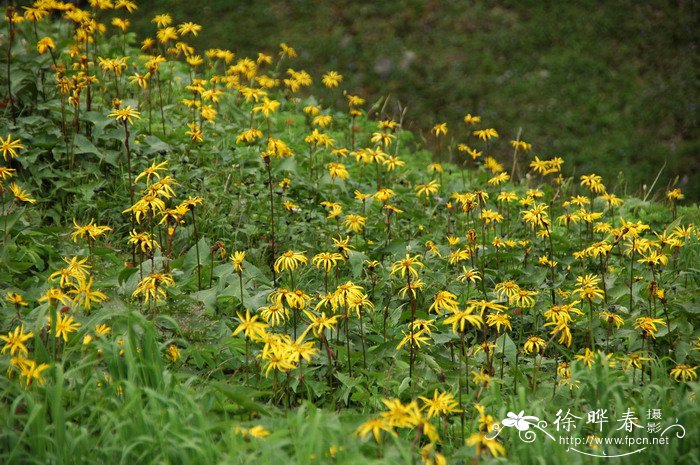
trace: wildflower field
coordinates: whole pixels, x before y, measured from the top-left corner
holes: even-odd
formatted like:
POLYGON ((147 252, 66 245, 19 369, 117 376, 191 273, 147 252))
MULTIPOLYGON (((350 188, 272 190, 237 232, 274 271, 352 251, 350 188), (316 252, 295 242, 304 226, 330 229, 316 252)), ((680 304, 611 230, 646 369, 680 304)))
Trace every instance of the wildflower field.
POLYGON ((596 173, 570 175, 565 154, 554 153, 527 138, 527 128, 510 135, 466 106, 460 126, 437 121, 430 134, 433 154, 404 125, 405 111, 389 98, 371 101, 346 86, 348 71, 337 69, 315 76, 294 66, 298 53, 290 43, 246 58, 226 49, 196 50, 191 40, 207 31, 193 21, 161 13, 152 19, 150 37, 138 37, 129 29, 139 7, 132 0, 90 0, 83 9, 54 0, 38 0, 29 7, 5 7, 0 38, 0 292, 0 463, 246 464, 700 463, 697 394, 700 298, 700 212, 676 186, 649 185, 641 198, 625 195, 596 173))

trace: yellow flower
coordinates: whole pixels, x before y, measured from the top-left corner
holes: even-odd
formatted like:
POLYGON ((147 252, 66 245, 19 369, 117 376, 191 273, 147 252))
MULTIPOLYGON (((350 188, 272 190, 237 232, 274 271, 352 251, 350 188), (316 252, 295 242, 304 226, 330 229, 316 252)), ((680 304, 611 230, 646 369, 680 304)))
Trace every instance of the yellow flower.
POLYGON ((400 273, 401 277, 405 277, 407 272, 414 277, 418 277, 418 268, 423 268, 424 264, 419 261, 420 255, 416 255, 412 257, 408 254, 406 254, 405 258, 398 261, 392 264, 391 274, 395 274, 400 273))
POLYGON ((88 279, 84 276, 77 276, 77 282, 71 282, 70 286, 74 287, 66 293, 73 296, 73 301, 75 305, 82 306, 88 313, 91 309, 92 302, 102 302, 107 299, 107 295, 99 291, 94 291, 92 288, 94 280, 92 276, 88 279))
POLYGON ((343 76, 335 71, 329 71, 323 75, 322 79, 323 85, 330 89, 338 87, 343 80, 343 76))
POLYGON ((241 332, 243 332, 245 336, 251 339, 257 339, 261 337, 265 331, 266 323, 258 322, 259 314, 251 317, 250 310, 246 309, 246 313, 244 317, 239 311, 237 314, 240 323, 233 332, 231 336, 235 336, 241 332))
POLYGON ((680 382, 695 381, 697 378, 697 374, 696 372, 697 366, 693 367, 689 365, 685 364, 680 364, 671 370, 670 375, 673 379, 680 382))
POLYGON ((190 34, 196 37, 201 30, 202 30, 202 26, 191 22, 186 22, 178 25, 178 33, 182 36, 190 34))
POLYGON ((611 312, 606 311, 602 311, 599 316, 609 324, 614 324, 616 328, 620 328, 624 323, 623 318, 618 315, 611 312))
POLYGON ((14 331, 8 332, 7 336, 0 335, 0 340, 5 341, 5 345, 0 353, 4 353, 9 350, 11 356, 15 356, 15 354, 19 352, 21 354, 28 355, 28 351, 24 342, 33 337, 33 332, 24 333, 24 327, 23 326, 16 327, 14 331))
POLYGON ((280 105, 280 101, 272 100, 265 96, 261 104, 253 107, 253 112, 257 113, 259 112, 263 114, 267 119, 273 113, 277 110, 280 105))
POLYGON ((553 326, 553 330, 549 333, 553 336, 559 335, 558 343, 563 344, 570 348, 572 341, 572 335, 570 329, 568 325, 568 321, 564 320, 560 320, 556 321, 552 321, 547 323, 543 326, 553 326))
POLYGON ((394 434, 393 428, 387 419, 383 418, 373 418, 361 424, 354 433, 361 438, 367 437, 371 433, 377 443, 381 443, 381 432, 384 431, 394 434))
POLYGON ((271 305, 269 306, 260 307, 259 311, 261 316, 269 326, 278 326, 282 323, 286 321, 288 317, 288 310, 282 305, 271 305))
POLYGON ((118 122, 133 124, 133 118, 141 119, 141 117, 139 112, 133 109, 130 105, 124 108, 114 109, 107 117, 115 118, 118 122))
POLYGON ((153 23, 159 28, 164 28, 171 25, 172 23, 172 17, 168 14, 158 14, 150 21, 153 23))
POLYGON ((416 195, 420 197, 421 196, 425 196, 427 199, 431 195, 437 193, 441 185, 434 180, 432 180, 426 184, 420 184, 416 186, 416 195))
POLYGON ((322 312, 321 315, 316 315, 312 312, 304 309, 304 313, 310 321, 309 325, 305 331, 305 333, 311 330, 316 337, 323 333, 325 329, 333 329, 337 323, 341 315, 337 315, 330 317, 326 316, 325 312, 322 312))
POLYGON ((297 57, 297 53, 295 49, 289 46, 285 43, 280 43, 280 57, 284 57, 293 58, 297 57))
POLYGON ((537 353, 541 352, 546 346, 546 342, 542 338, 535 336, 530 336, 525 342, 523 347, 523 351, 528 354, 537 353))
POLYGON ((428 409, 427 415, 429 419, 440 415, 448 415, 452 413, 460 411, 458 402, 456 401, 451 393, 441 392, 439 395, 436 387, 432 398, 428 398, 421 396, 418 398, 424 402, 423 409, 428 409))
POLYGON ((22 189, 17 183, 13 182, 9 187, 12 193, 16 200, 27 203, 33 204, 37 202, 36 199, 31 198, 30 194, 22 189))
POLYGON ((322 201, 324 202, 319 203, 327 209, 328 209, 328 214, 327 218, 329 219, 334 218, 338 216, 342 213, 342 206, 338 203, 326 201, 322 201))
POLYGON ((75 321, 73 317, 66 314, 62 314, 58 316, 56 325, 55 334, 57 338, 62 337, 65 343, 68 341, 68 334, 77 331, 81 324, 75 321))
POLYGON ((77 242, 78 238, 89 239, 94 240, 112 230, 112 228, 108 226, 100 226, 95 224, 94 220, 91 220, 88 224, 84 225, 77 224, 77 220, 73 219, 74 226, 74 230, 71 234, 72 239, 77 242))
POLYGON ((632 368, 641 369, 643 365, 643 362, 651 361, 651 358, 645 357, 638 353, 630 353, 624 358, 625 364, 626 369, 632 368))
POLYGON ((144 296, 144 303, 148 303, 152 299, 156 302, 166 299, 167 294, 164 288, 174 286, 174 280, 170 274, 162 273, 153 273, 144 278, 138 283, 137 288, 132 294, 132 297, 136 298, 140 296, 144 296))
MULTIPOLYGON (((390 146, 396 137, 396 135, 390 133, 384 132, 374 132, 370 140, 371 142, 376 144, 380 144, 386 147, 390 146)), ((384 163, 386 164, 386 160, 384 163)))
POLYGON ((516 296, 520 290, 519 285, 513 281, 509 280, 498 283, 494 288, 494 292, 502 299, 506 297, 510 299, 516 296))
POLYGON ((377 200, 381 202, 385 202, 396 195, 395 191, 389 188, 383 188, 379 190, 372 196, 375 200, 377 200))
POLYGON ((365 100, 362 98, 358 96, 348 94, 346 97, 350 106, 360 106, 365 104, 365 100))
POLYGON ((129 13, 133 13, 137 8, 137 6, 135 2, 130 0, 117 0, 114 7, 116 9, 126 9, 129 13))
POLYGON ((492 327, 496 325, 497 332, 501 333, 500 332, 502 326, 507 328, 512 331, 512 327, 510 323, 510 318, 507 314, 499 313, 488 314, 486 321, 487 325, 492 327))
POLYGON ((26 302, 21 294, 17 293, 8 292, 6 295, 6 300, 13 304, 17 306, 28 306, 28 303, 26 302))
POLYGON ((136 230, 132 230, 129 234, 130 238, 129 237, 128 243, 133 245, 143 253, 147 253, 155 249, 159 249, 160 246, 154 236, 147 232, 146 231, 138 232, 136 230))
POLYGON ((586 187, 591 191, 595 193, 602 194, 606 192, 606 188, 602 183, 602 177, 598 175, 594 174, 588 175, 582 175, 580 178, 580 185, 586 187))
POLYGON ((181 355, 179 348, 173 344, 170 344, 167 349, 166 356, 170 361, 174 363, 178 361, 180 359, 181 355))
POLYGON ((494 439, 487 438, 486 434, 482 432, 476 432, 469 436, 466 441, 467 445, 476 447, 477 455, 481 455, 484 451, 488 451, 493 457, 505 456, 505 449, 501 443, 494 439))
POLYGON ((365 225, 366 219, 365 217, 358 215, 350 214, 345 216, 344 225, 348 231, 352 231, 356 233, 360 233, 364 229, 365 225))
POLYGON ((336 266, 338 262, 344 260, 344 256, 339 253, 332 253, 324 252, 316 255, 312 258, 312 264, 319 269, 324 269, 327 274, 336 266))
POLYGON ((16 170, 11 168, 8 168, 4 166, 0 166, 0 181, 11 178, 13 177, 16 170))
POLYGON ((50 12, 42 7, 35 8, 27 7, 22 7, 25 11, 24 16, 25 19, 35 22, 43 20, 50 12))
POLYGON ((506 172, 502 172, 493 177, 488 180, 488 184, 491 185, 496 186, 508 181, 510 179, 510 175, 506 172))
POLYGON ((510 145, 516 150, 530 151, 532 149, 532 145, 529 143, 523 141, 517 140, 510 140, 510 145))
POLYGON ((165 44, 170 41, 178 39, 177 30, 173 27, 166 27, 157 31, 156 36, 160 43, 165 44))
POLYGON ((411 428, 421 423, 422 417, 421 413, 416 401, 412 401, 409 403, 404 405, 397 399, 388 400, 384 399, 382 401, 388 410, 381 414, 382 418, 386 420, 391 426, 401 428, 411 428))
POLYGON ((203 133, 201 127, 196 122, 192 122, 187 125, 190 131, 186 131, 185 134, 190 136, 191 140, 194 142, 203 142, 203 133))
POLYGON ((575 355, 574 358, 576 360, 580 360, 589 368, 591 368, 596 356, 595 352, 592 351, 588 348, 586 348, 584 354, 582 355, 575 355))
POLYGON ((521 307, 526 308, 532 308, 535 304, 535 299, 532 297, 539 294, 537 291, 532 291, 524 289, 519 289, 516 294, 511 297, 510 300, 510 305, 516 304, 521 307))
POLYGON ((102 324, 96 325, 95 330, 96 334, 100 335, 101 336, 105 336, 111 332, 111 328, 106 324, 102 324))
POLYGON ((449 132, 448 131, 447 123, 438 123, 433 127, 431 132, 436 136, 445 135, 449 132))
POLYGON ((547 211, 549 207, 543 203, 535 203, 530 210, 522 212, 523 216, 523 220, 529 224, 533 229, 538 228, 542 228, 549 227, 549 217, 547 211))
POLYGON ((43 302, 48 301, 52 305, 56 305, 59 301, 65 305, 69 302, 69 298, 62 290, 58 288, 53 287, 48 289, 46 293, 40 298, 39 297, 39 302, 43 302))
POLYGON ((332 179, 338 178, 343 179, 349 179, 349 173, 344 165, 340 163, 332 162, 326 165, 326 166, 332 179))
POLYGON ((38 384, 43 384, 44 380, 42 376, 43 371, 49 368, 49 365, 44 363, 37 365, 35 361, 31 360, 23 360, 19 367, 20 369, 20 378, 25 378, 25 386, 28 387, 35 379, 38 384))
POLYGON ((251 128, 244 131, 239 134, 236 138, 236 143, 244 142, 250 144, 263 137, 262 131, 256 128, 251 128))
POLYGON ((677 188, 667 192, 666 195, 667 199, 671 201, 680 200, 684 199, 684 195, 681 190, 681 189, 677 188))
POLYGON ((53 40, 49 37, 44 37, 37 42, 37 49, 38 53, 43 54, 50 50, 48 49, 55 50, 55 44, 53 40))
POLYGON ((159 171, 166 171, 167 167, 168 161, 157 163, 155 160, 151 165, 143 171, 134 179, 134 183, 136 183, 142 178, 146 176, 147 184, 150 184, 152 177, 156 177, 159 181, 161 178, 159 171))
POLYGON ((248 433, 251 437, 256 438, 263 438, 271 434, 271 432, 262 426, 260 425, 256 425, 248 430, 248 433))
POLYGON ((232 260, 233 268, 234 272, 239 273, 243 272, 243 262, 245 258, 245 251, 234 251, 230 257, 231 262, 232 260))
POLYGON ((467 323, 480 329, 483 323, 483 319, 479 314, 475 314, 474 311, 475 307, 469 306, 465 309, 456 311, 442 322, 445 325, 452 325, 452 331, 457 334, 459 326, 459 332, 464 333, 465 327, 467 323))
POLYGON ((127 19, 117 18, 113 18, 111 22, 111 24, 119 29, 123 32, 124 32, 128 29, 130 25, 130 21, 127 19))
POLYGON ((666 326, 666 323, 662 320, 657 318, 645 317, 640 317, 635 320, 634 328, 641 329, 643 337, 650 336, 654 339, 658 329, 657 325, 666 326))
POLYGON ((481 122, 481 117, 476 115, 467 114, 463 119, 466 124, 470 124, 471 125, 481 122))
POLYGON ((463 283, 465 282, 475 283, 481 280, 481 276, 479 275, 479 271, 475 269, 467 269, 466 267, 462 267, 462 273, 456 279, 463 283))
POLYGON ((453 313, 457 312, 457 308, 458 304, 456 295, 446 290, 438 292, 435 296, 434 301, 429 308, 429 312, 434 310, 438 315, 442 314, 443 310, 448 311, 453 313))
POLYGON ((411 330, 409 333, 401 332, 405 335, 395 349, 399 350, 404 346, 410 343, 414 348, 420 348, 422 344, 428 344, 429 338, 424 335, 423 331, 415 331, 411 330))
POLYGON ((601 279, 593 274, 589 274, 582 277, 578 276, 576 282, 577 286, 573 291, 579 293, 581 299, 595 300, 599 298, 602 299, 604 296, 602 289, 597 286, 601 279))
POLYGON ((499 136, 498 132, 494 129, 493 128, 489 128, 487 129, 479 130, 475 130, 472 134, 476 136, 480 139, 484 141, 489 141, 493 138, 498 138, 499 136))
POLYGON ((303 254, 306 252, 297 252, 290 250, 288 250, 275 260, 274 267, 275 272, 279 273, 282 271, 288 270, 292 271, 296 270, 299 266, 308 263, 308 258, 303 254))

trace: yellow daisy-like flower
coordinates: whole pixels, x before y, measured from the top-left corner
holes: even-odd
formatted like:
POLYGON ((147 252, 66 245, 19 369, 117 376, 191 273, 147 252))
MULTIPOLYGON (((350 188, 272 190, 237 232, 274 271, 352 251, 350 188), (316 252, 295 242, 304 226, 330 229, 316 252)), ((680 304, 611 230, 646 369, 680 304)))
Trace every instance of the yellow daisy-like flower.
POLYGON ((43 371, 49 368, 49 365, 44 363, 37 365, 36 361, 30 360, 25 360, 19 365, 20 373, 20 378, 25 378, 24 383, 27 388, 35 379, 38 384, 43 384, 44 380, 42 376, 43 371))
POLYGON ((344 261, 344 256, 339 253, 322 252, 314 256, 312 260, 313 265, 320 269, 324 269, 327 274, 336 266, 337 266, 338 262, 344 261))
POLYGON ((447 123, 438 123, 433 127, 431 131, 435 136, 446 135, 448 132, 448 128, 447 123))
POLYGON ((387 419, 382 417, 380 418, 373 418, 361 424, 354 433, 361 438, 366 438, 371 433, 377 443, 381 443, 381 435, 382 431, 394 433, 393 427, 387 419))
POLYGON ((429 398, 421 396, 418 397, 424 404, 423 409, 427 409, 427 414, 428 418, 432 418, 436 416, 447 415, 460 411, 458 402, 456 401, 451 393, 444 392, 438 393, 437 387, 433 392, 433 397, 429 398))
POLYGON ((401 277, 405 277, 407 272, 414 277, 418 277, 418 269, 424 267, 423 263, 419 261, 420 255, 416 255, 412 257, 408 254, 406 254, 405 258, 398 261, 392 264, 391 274, 395 274, 400 273, 401 277))
POLYGON ((524 352, 529 354, 541 352, 546 346, 546 341, 539 337, 535 336, 530 336, 524 344, 523 349, 524 352))
POLYGON ((487 451, 494 457, 505 456, 505 449, 502 444, 495 439, 489 439, 484 432, 476 432, 469 436, 466 441, 467 445, 476 447, 477 455, 480 455, 487 451))
POLYGON ((166 356, 170 361, 174 363, 178 361, 181 357, 181 353, 178 347, 173 344, 170 344, 167 349, 166 356))
POLYGON ((55 44, 53 40, 49 37, 44 37, 37 42, 37 50, 39 54, 44 54, 51 49, 51 50, 55 50, 55 44))
POLYGON ((6 300, 11 303, 17 306, 28 306, 28 303, 26 302, 21 294, 10 292, 6 294, 6 300))
POLYGON ((230 257, 231 262, 232 260, 233 268, 234 272, 239 273, 243 272, 243 262, 245 258, 245 251, 234 251, 230 257))
POLYGON ((301 265, 308 263, 308 258, 303 254, 306 252, 297 252, 290 250, 288 250, 275 260, 274 267, 275 272, 279 273, 286 270, 294 271, 301 265))
POLYGON ((335 71, 330 71, 323 75, 322 79, 322 83, 329 89, 338 87, 343 80, 343 76, 335 71))
POLYGON ((55 332, 57 338, 62 337, 65 343, 67 342, 69 333, 77 331, 81 324, 75 321, 73 317, 66 314, 58 315, 57 322, 55 332))
POLYGON ((22 144, 21 140, 19 139, 12 140, 12 135, 7 135, 6 139, 0 138, 0 152, 2 152, 5 161, 9 160, 7 159, 17 158, 19 149, 23 149, 25 148, 22 144))
POLYGON ((438 181, 432 180, 426 184, 420 184, 416 186, 416 195, 420 197, 421 196, 425 196, 427 199, 431 195, 435 194, 439 191, 440 184, 436 182, 438 181))
POLYGON ((33 332, 24 333, 24 327, 23 326, 16 327, 14 331, 9 332, 6 336, 0 334, 0 340, 5 341, 5 345, 0 352, 4 354, 5 352, 9 351, 11 356, 13 356, 17 353, 28 355, 28 351, 24 342, 33 337, 33 332))
POLYGON ((237 314, 240 323, 233 332, 232 335, 235 336, 242 332, 243 332, 246 337, 253 339, 258 339, 264 335, 266 324, 258 321, 259 315, 251 316, 250 314, 250 310, 246 309, 246 313, 244 317, 239 311, 237 314))
POLYGON ((133 124, 133 118, 140 119, 141 117, 139 112, 134 109, 130 106, 123 108, 115 109, 107 116, 115 119, 120 122, 124 123, 133 124))
POLYGON ((650 336, 654 339, 658 329, 657 325, 666 326, 666 323, 662 320, 657 318, 645 317, 640 317, 635 320, 634 328, 641 329, 643 336, 650 336))
POLYGON ((489 141, 494 138, 498 138, 499 136, 498 132, 495 129, 491 128, 487 128, 489 129, 477 130, 473 131, 473 135, 477 137, 483 141, 489 141))
POLYGON ((670 372, 670 377, 679 382, 695 381, 697 379, 697 375, 696 371, 698 366, 692 367, 686 364, 680 364, 673 368, 670 372))
POLYGON ((13 182, 9 187, 11 192, 17 201, 34 204, 38 201, 31 197, 29 193, 21 188, 17 183, 13 182))

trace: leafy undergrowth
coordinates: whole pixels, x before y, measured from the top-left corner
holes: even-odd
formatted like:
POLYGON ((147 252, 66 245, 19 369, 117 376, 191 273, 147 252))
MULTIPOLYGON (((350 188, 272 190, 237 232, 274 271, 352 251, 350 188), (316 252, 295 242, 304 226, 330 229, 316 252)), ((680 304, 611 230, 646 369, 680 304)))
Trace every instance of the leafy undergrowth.
POLYGON ((283 44, 277 56, 238 57, 226 50, 195 51, 186 41, 201 31, 193 22, 174 26, 166 14, 155 18, 156 38, 137 49, 127 27, 131 1, 94 1, 94 11, 45 0, 22 12, 7 8, 2 150, 2 258, 0 274, 3 295, 0 395, 0 455, 5 463, 472 463, 588 463, 590 453, 658 463, 691 463, 697 456, 698 271, 698 206, 683 206, 681 190, 668 191, 665 203, 616 196, 596 174, 568 178, 565 159, 547 156, 518 136, 507 137, 473 114, 457 129, 440 123, 432 130, 439 146, 449 131, 461 140, 459 165, 434 163, 427 151, 412 151, 414 135, 400 127, 402 118, 343 90, 343 75, 330 71, 320 78, 330 93, 345 93, 346 108, 332 108, 305 92, 314 77, 293 68, 296 51, 283 44), (684 426, 685 437, 672 435, 670 444, 637 450, 629 444, 587 444, 574 451, 558 442, 512 433, 527 424, 550 431, 564 431, 563 418, 569 418, 568 431, 585 439, 620 431, 643 436, 650 424, 684 426), (102 26, 103 7, 116 7, 117 20, 102 26), (615 429, 632 412, 635 425, 615 429))

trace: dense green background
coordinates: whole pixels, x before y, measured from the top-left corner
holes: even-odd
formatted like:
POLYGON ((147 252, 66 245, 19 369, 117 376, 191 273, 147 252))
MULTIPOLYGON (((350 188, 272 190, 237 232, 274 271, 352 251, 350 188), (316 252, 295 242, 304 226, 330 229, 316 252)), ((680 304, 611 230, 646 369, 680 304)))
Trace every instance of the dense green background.
MULTIPOLYGON (((468 112, 483 115, 485 125, 494 125, 504 138, 514 138, 521 126, 524 140, 533 143, 536 154, 565 157, 569 173, 598 172, 621 192, 636 193, 642 183, 650 185, 666 159, 668 163, 656 188, 664 188, 679 175, 678 184, 691 198, 700 199, 700 143, 698 139, 698 50, 699 12, 697 2, 633 1, 465 1, 387 0, 372 2, 294 0, 265 0, 247 1, 213 0, 205 2, 156 0, 142 3, 135 28, 141 37, 155 33, 150 20, 156 13, 171 12, 176 22, 190 20, 204 25, 197 46, 229 48, 241 54, 253 56, 262 49, 273 53, 281 40, 297 48, 301 55, 296 65, 316 74, 334 68, 346 76, 345 88, 374 99, 391 94, 394 112, 398 101, 408 108, 407 125, 423 130, 429 143, 428 130, 435 122, 448 121, 456 144, 465 138, 466 129, 460 118, 468 112)), ((503 161, 509 157, 505 143, 494 154, 503 161)))

